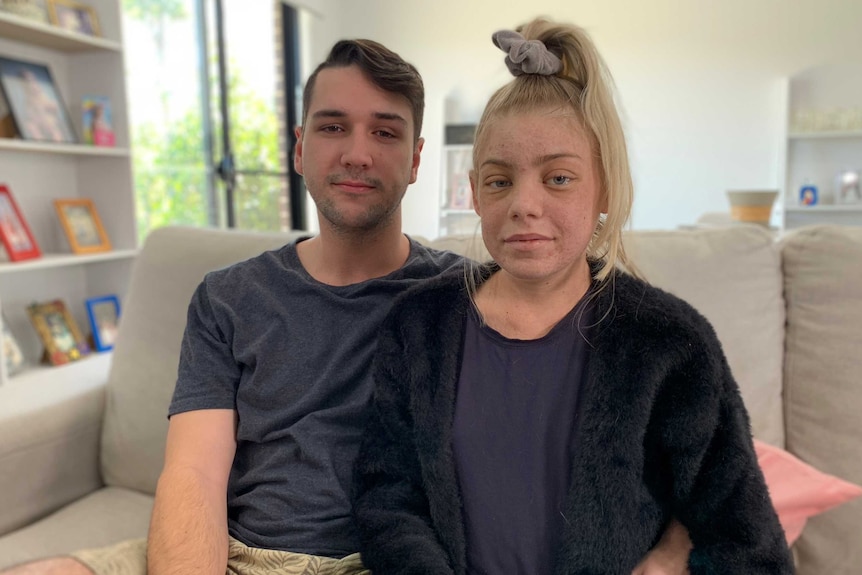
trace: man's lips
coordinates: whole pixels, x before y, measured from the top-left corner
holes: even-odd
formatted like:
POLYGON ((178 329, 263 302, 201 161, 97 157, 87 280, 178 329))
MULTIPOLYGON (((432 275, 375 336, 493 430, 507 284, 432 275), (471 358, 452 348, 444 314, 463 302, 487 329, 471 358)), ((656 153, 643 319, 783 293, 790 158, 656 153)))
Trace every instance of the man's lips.
POLYGON ((341 180, 333 182, 333 185, 349 192, 360 193, 372 190, 375 186, 366 182, 354 180, 341 180))

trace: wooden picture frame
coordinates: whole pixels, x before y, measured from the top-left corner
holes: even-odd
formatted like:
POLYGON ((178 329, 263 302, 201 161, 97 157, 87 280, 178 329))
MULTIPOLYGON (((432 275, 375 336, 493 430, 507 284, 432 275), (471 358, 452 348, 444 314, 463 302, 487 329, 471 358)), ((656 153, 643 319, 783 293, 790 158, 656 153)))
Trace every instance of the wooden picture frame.
POLYGON ((17 135, 25 140, 58 143, 77 143, 77 137, 68 113, 49 69, 46 65, 0 56, 0 86, 11 114, 17 135))
POLYGON ((30 304, 27 309, 28 314, 45 348, 43 361, 55 365, 60 365, 78 360, 89 354, 90 350, 75 321, 62 300, 55 300, 50 302, 30 304))
POLYGON ((94 202, 88 198, 75 198, 73 199, 57 199, 53 202, 61 224, 73 253, 80 254, 109 251, 113 248, 103 226, 94 202))
POLYGON ((51 24, 68 31, 90 36, 101 36, 101 32, 97 13, 92 6, 71 0, 49 0, 48 11, 51 24))
POLYGON ((120 305, 119 298, 114 294, 86 299, 85 303, 91 330, 94 348, 98 351, 107 351, 112 349, 117 336, 120 313, 120 305))
POLYGON ((0 183, 0 241, 5 249, 10 261, 14 262, 41 257, 41 252, 23 216, 8 187, 0 183))

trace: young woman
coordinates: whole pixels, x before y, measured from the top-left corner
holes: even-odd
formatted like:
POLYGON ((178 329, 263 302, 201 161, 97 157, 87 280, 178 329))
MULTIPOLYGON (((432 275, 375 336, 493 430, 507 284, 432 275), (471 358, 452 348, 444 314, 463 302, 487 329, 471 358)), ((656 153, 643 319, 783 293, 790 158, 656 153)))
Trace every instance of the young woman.
POLYGON ((629 574, 659 539, 673 517, 688 529, 693 546, 688 566, 692 574, 792 573, 792 561, 755 457, 747 414, 715 333, 705 319, 686 303, 618 269, 628 263, 620 236, 632 204, 632 186, 623 133, 613 100, 611 79, 589 37, 580 28, 536 20, 516 32, 497 32, 493 41, 507 53, 506 63, 516 78, 493 95, 477 128, 471 185, 484 241, 494 261, 459 275, 445 275, 405 294, 385 322, 378 349, 374 414, 358 464, 356 509, 365 565, 376 574, 629 574))

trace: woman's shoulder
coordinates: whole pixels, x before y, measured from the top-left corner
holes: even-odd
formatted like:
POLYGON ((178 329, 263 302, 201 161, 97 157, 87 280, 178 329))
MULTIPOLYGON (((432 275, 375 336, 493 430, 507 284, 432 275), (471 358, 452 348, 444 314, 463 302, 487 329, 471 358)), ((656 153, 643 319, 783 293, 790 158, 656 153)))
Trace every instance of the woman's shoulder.
POLYGON ((617 333, 628 332, 640 338, 652 337, 689 343, 699 340, 716 340, 714 330, 708 320, 693 306, 682 298, 640 279, 623 272, 614 272, 599 289, 597 300, 597 319, 601 319, 599 326, 607 320, 609 329, 617 333))

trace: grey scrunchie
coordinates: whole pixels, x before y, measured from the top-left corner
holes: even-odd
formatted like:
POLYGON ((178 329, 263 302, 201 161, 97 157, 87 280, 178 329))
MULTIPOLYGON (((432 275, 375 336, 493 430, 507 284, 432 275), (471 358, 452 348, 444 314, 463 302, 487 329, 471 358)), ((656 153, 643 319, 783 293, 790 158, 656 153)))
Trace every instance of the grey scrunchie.
POLYGON ((507 53, 505 62, 510 72, 515 76, 526 74, 552 75, 562 70, 563 65, 561 59, 549 51, 545 45, 540 40, 527 40, 518 32, 507 30, 502 30, 492 34, 492 40, 497 47, 507 53))

